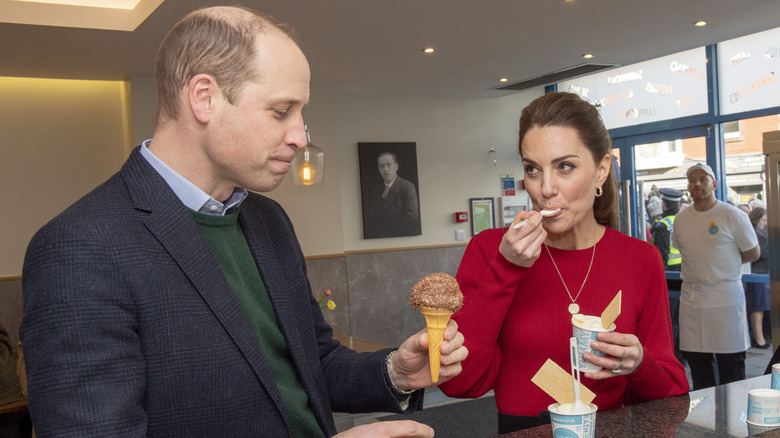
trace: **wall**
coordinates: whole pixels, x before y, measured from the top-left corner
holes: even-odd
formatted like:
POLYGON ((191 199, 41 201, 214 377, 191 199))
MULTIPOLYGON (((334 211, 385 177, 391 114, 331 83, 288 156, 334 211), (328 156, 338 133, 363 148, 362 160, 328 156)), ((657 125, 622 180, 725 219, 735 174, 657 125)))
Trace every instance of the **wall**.
POLYGON ((444 272, 454 276, 465 251, 465 245, 449 245, 445 246, 414 249, 356 252, 334 257, 311 258, 307 260, 308 275, 314 294, 319 296, 327 288, 333 292, 330 298, 336 302, 335 310, 323 310, 326 319, 332 327, 335 333, 346 334, 390 345, 398 345, 425 326, 425 319, 418 311, 409 305, 409 295, 413 286, 421 278, 433 272, 444 272))
MULTIPOLYGON (((311 187, 295 186, 289 175, 277 189, 267 195, 281 203, 291 218, 305 255, 310 256, 339 254, 348 251, 455 244, 455 229, 462 228, 470 236, 469 224, 455 225, 453 212, 468 210, 468 199, 474 197, 497 197, 500 193, 499 174, 512 173, 517 178, 522 178, 522 167, 517 150, 517 132, 520 113, 530 101, 543 94, 543 87, 538 87, 505 97, 493 98, 463 98, 351 93, 337 92, 328 86, 315 83, 304 116, 311 133, 311 142, 324 149, 326 166, 324 184, 311 187), (423 236, 382 239, 362 239, 362 213, 357 142, 382 142, 408 141, 417 142, 418 173, 423 236), (493 166, 490 148, 496 148, 497 165, 493 166)), ((132 77, 132 86, 135 145, 152 136, 155 121, 144 108, 156 108, 154 81, 145 77, 132 77)))
POLYGON ((129 116, 124 110, 129 107, 126 100, 126 82, 9 78, 0 76, 0 188, 0 197, 7 207, 0 221, 0 277, 20 275, 25 249, 34 232, 66 207, 85 194, 118 170, 123 161, 122 147, 129 139, 129 116))
MULTIPOLYGON (((285 178, 280 186, 272 192, 264 194, 282 203, 292 221, 306 255, 340 254, 344 251, 342 235, 339 181, 339 169, 336 112, 334 105, 334 92, 327 86, 313 86, 310 98, 310 103, 305 112, 305 120, 310 130, 312 142, 324 150, 326 154, 324 184, 317 186, 307 187, 294 185, 292 180, 289 176, 285 178)), ((153 77, 134 76, 130 79, 132 83, 133 121, 133 144, 138 145, 144 140, 152 137, 155 128, 156 110, 156 86, 153 77)))
MULTIPOLYGON (((470 230, 468 224, 456 225, 452 212, 467 210, 469 197, 496 197, 499 193, 499 174, 512 173, 519 178, 522 173, 516 145, 516 131, 521 108, 543 92, 540 88, 501 98, 462 98, 344 93, 313 83, 310 105, 304 114, 314 142, 326 151, 326 171, 324 185, 310 187, 295 186, 289 177, 269 196, 280 202, 291 217, 309 265, 309 275, 315 294, 330 288, 339 307, 325 315, 336 331, 394 344, 425 325, 421 316, 408 306, 408 291, 419 278, 434 271, 455 273, 466 242, 455 242, 455 229, 470 230), (364 141, 416 141, 423 236, 363 240, 357 143, 364 141), (494 167, 490 148, 495 148, 497 163, 494 167)), ((36 80, 31 87, 23 88, 13 80, 0 83, 0 97, 4 103, 0 120, 0 180, 4 198, 21 207, 0 218, 3 251, 0 255, 0 278, 20 275, 24 250, 32 234, 45 222, 117 171, 130 149, 153 134, 157 107, 153 79, 134 76, 131 81, 132 106, 127 99, 127 84, 118 82, 52 81, 36 80)), ((6 290, 0 301, 19 309, 18 280, 12 280, 13 295, 6 290)), ((16 327, 20 315, 6 315, 16 327)))
POLYGON ((470 237, 470 225, 454 223, 454 212, 468 210, 468 199, 475 197, 498 197, 500 192, 499 174, 510 173, 522 178, 522 167, 517 148, 517 132, 520 113, 529 102, 544 92, 539 88, 500 98, 462 98, 418 96, 379 95, 340 93, 337 98, 339 157, 342 171, 340 175, 342 220, 344 246, 347 251, 381 248, 406 247, 455 243, 455 230, 462 227, 470 237), (357 143, 362 142, 416 142, 422 229, 422 236, 367 240, 362 238, 362 221, 357 143), (490 148, 496 148, 497 165, 494 167, 490 148))

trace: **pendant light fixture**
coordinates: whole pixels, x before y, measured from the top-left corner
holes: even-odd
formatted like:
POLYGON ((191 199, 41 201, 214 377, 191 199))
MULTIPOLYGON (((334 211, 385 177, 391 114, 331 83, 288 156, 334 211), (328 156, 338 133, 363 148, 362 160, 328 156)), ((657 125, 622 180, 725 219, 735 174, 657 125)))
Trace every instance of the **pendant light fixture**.
POLYGON ((294 178, 294 184, 299 185, 308 186, 322 184, 324 175, 324 151, 320 148, 311 143, 309 131, 307 126, 305 126, 307 140, 307 144, 305 148, 296 152, 295 156, 291 164, 294 178))

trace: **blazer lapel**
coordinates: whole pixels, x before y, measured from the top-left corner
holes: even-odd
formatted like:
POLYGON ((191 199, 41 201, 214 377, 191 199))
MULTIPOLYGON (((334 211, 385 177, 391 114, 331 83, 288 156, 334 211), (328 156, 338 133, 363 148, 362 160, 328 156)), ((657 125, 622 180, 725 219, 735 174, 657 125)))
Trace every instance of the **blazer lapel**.
POLYGON ((145 225, 166 249, 192 283, 244 356, 289 425, 279 392, 270 370, 258 346, 253 333, 239 305, 206 240, 188 211, 165 182, 135 149, 124 170, 123 174, 134 202, 135 208, 149 212, 145 225))
POLYGON ((262 215, 256 215, 242 209, 239 219, 260 272, 277 316, 277 320, 287 344, 288 349, 309 398, 311 407, 321 415, 332 415, 329 410, 326 414, 318 401, 320 394, 305 353, 305 349, 298 325, 300 309, 293 300, 294 295, 300 292, 289 290, 289 282, 286 277, 286 270, 295 270, 295 266, 283 266, 276 253, 277 248, 269 232, 262 215))

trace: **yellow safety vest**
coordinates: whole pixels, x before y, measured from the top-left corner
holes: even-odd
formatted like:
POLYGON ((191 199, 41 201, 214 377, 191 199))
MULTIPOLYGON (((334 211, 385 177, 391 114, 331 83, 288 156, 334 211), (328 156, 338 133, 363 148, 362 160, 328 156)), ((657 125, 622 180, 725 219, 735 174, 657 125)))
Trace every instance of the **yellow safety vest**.
POLYGON ((668 215, 658 221, 664 223, 669 231, 669 251, 669 255, 667 265, 672 266, 681 264, 681 255, 679 250, 672 246, 673 226, 673 222, 676 215, 668 215))

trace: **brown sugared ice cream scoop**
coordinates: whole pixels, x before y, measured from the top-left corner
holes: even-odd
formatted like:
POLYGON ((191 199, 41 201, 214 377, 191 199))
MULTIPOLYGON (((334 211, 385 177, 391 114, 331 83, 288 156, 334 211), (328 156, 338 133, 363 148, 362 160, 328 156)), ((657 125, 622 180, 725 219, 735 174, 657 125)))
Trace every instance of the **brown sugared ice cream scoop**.
POLYGON ((443 340, 443 335, 451 315, 463 306, 463 296, 456 279, 446 273, 433 273, 421 279, 412 289, 410 296, 410 304, 419 310, 425 316, 426 320, 429 343, 429 360, 431 375, 433 384, 438 381, 440 366, 440 347, 443 340))

